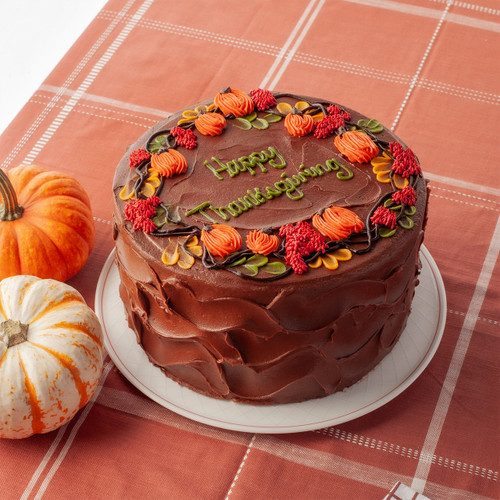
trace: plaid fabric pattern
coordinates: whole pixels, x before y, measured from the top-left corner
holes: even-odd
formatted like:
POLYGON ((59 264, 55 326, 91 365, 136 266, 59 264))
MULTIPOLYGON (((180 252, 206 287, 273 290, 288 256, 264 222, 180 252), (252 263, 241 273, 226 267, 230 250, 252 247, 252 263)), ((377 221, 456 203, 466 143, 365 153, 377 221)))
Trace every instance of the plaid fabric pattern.
POLYGON ((97 231, 96 245, 85 267, 69 283, 80 291, 92 307, 100 271, 114 244, 111 235, 111 187, 115 167, 128 145, 158 120, 177 110, 207 98, 228 85, 246 90, 261 87, 324 97, 359 110, 395 131, 418 155, 431 189, 425 244, 440 267, 447 291, 448 317, 442 343, 426 371, 402 395, 368 415, 336 427, 295 434, 257 435, 227 431, 190 421, 154 403, 129 384, 107 357, 101 384, 94 398, 70 423, 56 431, 21 441, 0 441, 2 499, 33 498, 304 499, 382 499, 398 481, 432 499, 499 499, 499 416, 500 192, 498 123, 500 106, 500 8, 494 0, 283 0, 222 3, 214 0, 110 0, 0 137, 0 166, 5 169, 23 163, 33 163, 75 175, 91 196, 97 231))

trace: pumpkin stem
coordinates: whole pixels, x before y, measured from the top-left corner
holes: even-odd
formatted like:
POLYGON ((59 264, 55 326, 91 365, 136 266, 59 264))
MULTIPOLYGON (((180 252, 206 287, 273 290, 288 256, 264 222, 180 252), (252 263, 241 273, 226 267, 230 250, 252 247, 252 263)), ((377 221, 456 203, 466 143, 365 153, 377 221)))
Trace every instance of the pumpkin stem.
POLYGON ((0 196, 3 203, 0 206, 0 221, 13 221, 23 216, 24 208, 18 204, 17 197, 13 187, 5 172, 0 167, 0 196))
POLYGON ((20 321, 8 319, 0 324, 0 329, 3 333, 0 332, 0 337, 7 345, 7 347, 11 347, 26 341, 27 339, 29 326, 20 322, 20 321))

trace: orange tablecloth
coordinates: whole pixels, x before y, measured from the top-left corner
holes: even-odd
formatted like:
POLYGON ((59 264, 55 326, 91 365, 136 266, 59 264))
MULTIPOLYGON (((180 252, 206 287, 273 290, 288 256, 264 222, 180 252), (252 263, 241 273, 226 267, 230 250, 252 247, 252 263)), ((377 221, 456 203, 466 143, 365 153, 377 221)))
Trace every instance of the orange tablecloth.
POLYGON ((500 12, 497 1, 388 0, 252 0, 245 2, 145 0, 110 0, 0 138, 0 164, 5 169, 27 161, 77 176, 91 196, 97 231, 97 243, 85 268, 70 281, 93 307, 96 285, 105 260, 113 248, 111 233, 111 187, 114 170, 127 145, 166 114, 212 96, 227 85, 247 90, 260 87, 320 96, 344 104, 379 120, 403 138, 417 154, 432 188, 425 244, 439 266, 448 293, 447 322, 442 343, 426 371, 401 395, 373 413, 336 427, 295 434, 255 435, 208 427, 180 416, 149 400, 125 380, 108 356, 97 396, 61 430, 20 441, 0 441, 0 498, 46 498, 299 499, 382 499, 398 480, 433 499, 470 499, 499 498, 499 355, 500 139, 500 12))

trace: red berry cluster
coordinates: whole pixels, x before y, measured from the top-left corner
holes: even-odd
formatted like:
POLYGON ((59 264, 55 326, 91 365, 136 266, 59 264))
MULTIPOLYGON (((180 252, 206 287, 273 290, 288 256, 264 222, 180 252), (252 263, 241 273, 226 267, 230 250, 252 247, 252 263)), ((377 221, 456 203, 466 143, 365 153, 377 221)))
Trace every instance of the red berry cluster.
POLYGON ((197 147, 197 140, 196 136, 191 129, 185 129, 181 127, 174 127, 170 132, 171 135, 176 138, 177 145, 184 147, 187 149, 193 149, 197 147))
POLYGON ((407 186, 400 191, 393 192, 392 199, 396 204, 402 204, 410 206, 414 206, 416 202, 416 193, 413 187, 407 186))
POLYGON ((124 209, 125 220, 132 222, 134 230, 141 230, 147 233, 154 232, 157 228, 155 223, 151 219, 156 213, 156 208, 162 201, 156 196, 152 196, 146 199, 139 199, 127 203, 124 209))
POLYGON ((276 104, 276 100, 273 94, 269 91, 258 88, 259 89, 254 89, 250 91, 250 96, 252 99, 257 110, 262 111, 268 109, 276 104))
POLYGON ((344 125, 344 119, 338 115, 327 115, 317 123, 315 128, 314 135, 316 138, 321 139, 326 138, 330 136, 334 133, 336 129, 344 125))
POLYGON ((409 177, 412 175, 422 175, 421 169, 414 154, 411 149, 404 150, 401 144, 397 143, 391 143, 390 146, 391 152, 394 157, 394 162, 392 166, 393 171, 405 178, 409 177))
POLYGON ((314 135, 316 138, 321 139, 326 138, 334 134, 335 130, 345 125, 345 121, 350 119, 351 117, 349 113, 343 110, 337 105, 330 104, 327 109, 328 115, 326 116, 317 123, 315 128, 314 135))
POLYGON ((142 161, 147 160, 148 160, 151 156, 149 152, 143 149, 137 149, 130 154, 129 159, 129 164, 131 168, 134 168, 138 166, 142 161))
POLYGON ((395 229, 397 221, 397 217, 395 213, 389 209, 383 206, 379 206, 375 211, 370 219, 372 224, 376 224, 385 226, 391 229, 395 229))
POLYGON ((314 229, 308 222, 300 221, 296 225, 288 224, 281 227, 279 233, 280 237, 285 238, 285 260, 287 264, 291 265, 296 274, 303 274, 309 269, 304 260, 304 257, 314 252, 319 252, 324 253, 327 247, 324 239, 321 234, 314 229))
POLYGON ((337 116, 341 118, 345 121, 349 121, 351 119, 351 115, 347 111, 343 110, 338 106, 334 104, 332 104, 328 106, 327 111, 329 115, 333 116, 337 116))

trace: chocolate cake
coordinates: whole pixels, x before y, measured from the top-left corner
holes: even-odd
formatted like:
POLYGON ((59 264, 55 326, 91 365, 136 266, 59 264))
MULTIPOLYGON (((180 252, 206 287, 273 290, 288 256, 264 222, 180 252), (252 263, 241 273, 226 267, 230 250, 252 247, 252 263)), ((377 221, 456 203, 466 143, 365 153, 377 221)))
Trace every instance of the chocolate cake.
POLYGON ((228 87, 203 103, 187 107, 154 126, 132 145, 117 167, 114 182, 114 235, 121 296, 130 327, 151 361, 175 381, 207 396, 247 403, 271 404, 297 402, 333 394, 359 381, 390 352, 405 328, 420 270, 419 249, 423 239, 428 193, 418 160, 411 149, 378 122, 344 106, 317 98, 255 89, 248 93, 228 87))

